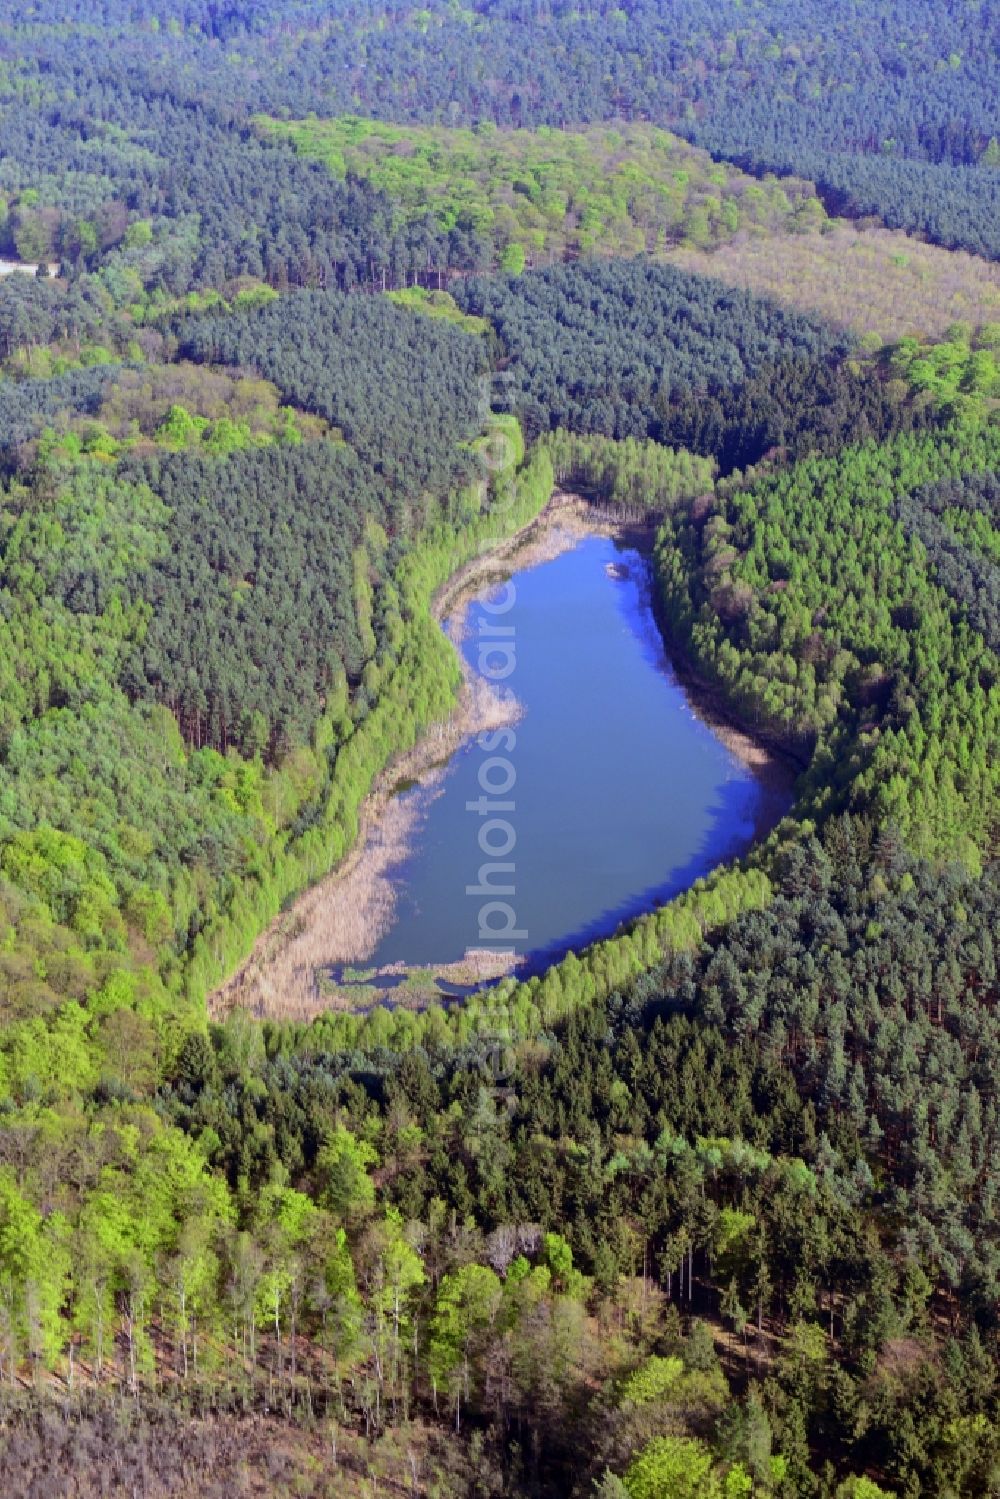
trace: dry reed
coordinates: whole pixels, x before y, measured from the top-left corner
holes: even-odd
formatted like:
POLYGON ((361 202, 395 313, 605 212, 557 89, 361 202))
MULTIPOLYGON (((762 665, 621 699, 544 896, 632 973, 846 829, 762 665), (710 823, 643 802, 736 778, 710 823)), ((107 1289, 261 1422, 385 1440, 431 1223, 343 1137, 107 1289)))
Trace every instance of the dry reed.
POLYGON ((831 231, 754 237, 742 236, 709 252, 680 246, 663 258, 688 271, 713 277, 821 317, 860 334, 872 334, 889 343, 909 334, 935 339, 958 321, 978 326, 1000 320, 1000 266, 962 251, 950 251, 915 239, 901 232, 839 223, 831 231))
MULTIPOLYGON (((405 859, 430 800, 440 791, 448 760, 467 738, 516 722, 520 709, 515 698, 471 672, 462 656, 463 681, 457 705, 447 721, 433 726, 414 749, 383 771, 362 810, 358 843, 336 869, 304 893, 265 930, 244 966, 209 998, 210 1013, 218 1017, 239 1006, 259 1015, 285 1019, 306 1019, 325 1009, 349 1007, 357 1003, 357 991, 320 981, 325 969, 363 963, 393 920, 395 898, 392 872, 405 859), (420 794, 401 798, 395 790, 404 781, 420 782, 420 794)), ((512 570, 536 566, 575 546, 588 529, 585 506, 577 497, 556 491, 542 515, 523 531, 463 568, 440 592, 432 608, 454 642, 462 639, 469 600, 512 570)), ((495 953, 471 951, 460 961, 437 966, 434 973, 455 984, 476 983, 511 970, 511 961, 495 953)), ((406 971, 400 964, 379 971, 386 975, 406 971)))

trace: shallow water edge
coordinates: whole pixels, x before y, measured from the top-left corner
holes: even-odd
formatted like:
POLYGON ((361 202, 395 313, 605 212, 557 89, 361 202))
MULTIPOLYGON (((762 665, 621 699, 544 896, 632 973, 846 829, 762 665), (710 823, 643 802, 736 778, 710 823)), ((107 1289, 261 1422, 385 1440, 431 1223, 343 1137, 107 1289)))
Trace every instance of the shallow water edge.
MULTIPOLYGON (((570 949, 580 950, 645 911, 668 901, 715 865, 740 854, 772 828, 789 807, 794 770, 786 758, 731 724, 671 659, 657 627, 642 619, 642 649, 664 659, 675 688, 681 686, 689 715, 698 719, 754 779, 753 824, 748 835, 727 841, 717 832, 709 851, 669 872, 675 877, 644 882, 624 900, 601 904, 555 937, 551 931, 535 951, 511 957, 477 948, 448 952, 446 941, 410 962, 386 949, 385 936, 393 931, 400 880, 455 763, 480 732, 517 722, 521 706, 513 695, 497 691, 475 673, 460 646, 470 601, 514 573, 521 577, 596 534, 611 537, 649 558, 653 528, 618 527, 599 521, 591 507, 577 497, 557 492, 541 515, 525 530, 461 570, 434 600, 434 613, 458 648, 465 676, 459 704, 447 723, 432 730, 414 750, 386 770, 366 804, 358 843, 339 868, 295 901, 260 939, 250 960, 215 997, 216 1014, 240 1004, 260 1014, 305 1019, 325 1009, 364 1010, 377 1003, 412 1006, 462 996, 509 972, 539 972, 570 949)), ((730 815, 739 822, 750 802, 736 798, 717 812, 720 829, 730 815)))

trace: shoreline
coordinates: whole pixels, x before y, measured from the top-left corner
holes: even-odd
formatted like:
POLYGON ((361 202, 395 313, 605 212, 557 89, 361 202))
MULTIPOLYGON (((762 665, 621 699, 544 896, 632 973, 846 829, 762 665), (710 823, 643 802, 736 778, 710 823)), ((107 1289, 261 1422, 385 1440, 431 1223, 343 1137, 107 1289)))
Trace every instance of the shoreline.
MULTIPOLYGON (((392 872, 407 856, 426 809, 440 792, 450 760, 473 736, 517 721, 521 709, 512 695, 498 693, 472 670, 459 648, 467 609, 473 596, 494 581, 555 558, 587 535, 605 534, 632 546, 650 562, 655 527, 596 515, 582 496, 557 487, 539 514, 522 529, 464 565, 434 593, 429 612, 455 646, 462 674, 458 697, 449 718, 431 727, 414 747, 385 766, 361 806, 357 841, 336 867, 299 896, 266 928, 239 969, 208 996, 208 1015, 218 1021, 235 1008, 245 1008, 260 1018, 306 1021, 326 1011, 360 1012, 380 1002, 395 1007, 452 999, 435 981, 466 989, 514 973, 524 958, 512 962, 501 954, 471 952, 458 959, 415 970, 408 984, 408 970, 398 964, 340 984, 330 976, 338 970, 362 970, 392 919, 395 898, 392 872), (428 976, 436 991, 428 996, 428 976), (419 789, 419 797, 400 794, 419 789)), ((657 607, 653 575, 650 570, 650 603, 668 667, 684 690, 692 710, 760 784, 763 793, 754 828, 754 844, 776 826, 787 805, 787 791, 802 767, 793 756, 751 733, 725 712, 714 689, 695 675, 681 651, 672 652, 657 607)))
MULTIPOLYGON (((219 1020, 235 1008, 247 1008, 259 1018, 305 1019, 337 1006, 333 996, 324 992, 318 970, 343 964, 364 965, 365 936, 370 936, 368 951, 373 950, 391 909, 386 898, 387 871, 404 857, 423 808, 402 803, 399 792, 409 783, 419 784, 432 797, 450 760, 467 739, 513 721, 519 712, 513 699, 500 697, 472 673, 461 651, 456 650, 463 676, 458 696, 449 718, 431 726, 413 748, 384 766, 360 808, 357 840, 337 866, 293 900, 257 938, 249 956, 232 975, 207 996, 208 1017, 219 1020), (309 938, 321 925, 326 934, 322 959, 310 951, 309 938), (369 931, 358 933, 356 904, 363 901, 368 905, 360 923, 369 931), (336 906, 321 922, 321 913, 335 900, 336 906), (345 943, 351 950, 338 955, 337 946, 345 943)), ((539 514, 520 530, 461 567, 431 598, 430 615, 442 628, 452 619, 458 632, 469 599, 493 577, 502 578, 514 560, 534 566, 552 555, 551 542, 562 526, 568 546, 574 539, 563 519, 582 502, 557 488, 539 514)))
MULTIPOLYGON (((641 554, 648 567, 648 601, 668 670, 683 691, 692 713, 754 778, 763 793, 754 820, 754 828, 750 846, 758 844, 776 827, 787 809, 787 794, 808 765, 808 760, 794 753, 788 745, 762 731, 751 732, 729 707, 717 686, 699 675, 683 647, 669 635, 657 593, 654 561, 647 534, 633 531, 627 539, 641 554)), ((610 532, 618 537, 625 534, 611 527, 610 532)))

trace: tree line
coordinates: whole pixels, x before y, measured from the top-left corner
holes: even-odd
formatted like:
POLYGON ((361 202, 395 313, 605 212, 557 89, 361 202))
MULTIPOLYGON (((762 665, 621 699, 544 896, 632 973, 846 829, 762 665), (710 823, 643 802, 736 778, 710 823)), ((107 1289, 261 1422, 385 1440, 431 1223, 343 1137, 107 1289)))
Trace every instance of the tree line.
POLYGON ((618 438, 651 436, 660 409, 681 395, 733 388, 778 359, 835 357, 846 352, 849 342, 823 324, 707 279, 638 259, 553 268, 526 278, 471 278, 454 289, 455 298, 465 311, 490 318, 505 357, 512 405, 532 436, 558 426, 618 438))

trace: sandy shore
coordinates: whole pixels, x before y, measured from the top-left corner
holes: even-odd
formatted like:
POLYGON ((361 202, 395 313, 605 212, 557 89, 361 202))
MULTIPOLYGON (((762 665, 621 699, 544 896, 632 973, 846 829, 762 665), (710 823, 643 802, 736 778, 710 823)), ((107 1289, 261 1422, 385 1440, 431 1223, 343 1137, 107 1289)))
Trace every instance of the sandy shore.
MULTIPOLYGON (((472 673, 460 652, 463 679, 456 705, 447 721, 434 725, 411 751, 397 758, 381 773, 360 812, 358 841, 343 861, 276 918, 258 939, 246 963, 209 997, 209 1013, 218 1018, 236 1006, 274 1018, 301 1019, 354 1002, 349 989, 341 995, 317 977, 325 969, 365 962, 393 917, 395 898, 391 872, 405 858, 431 798, 439 791, 449 759, 468 738, 515 722, 520 711, 517 701, 472 673), (401 798, 398 788, 419 781, 421 796, 401 798)), ((541 514, 521 531, 461 568, 434 597, 431 613, 456 641, 461 639, 467 607, 473 596, 516 569, 536 566, 561 554, 587 533, 585 506, 578 498, 557 489, 541 514)), ((441 977, 460 984, 498 976, 510 968, 493 955, 470 955, 465 961, 441 967, 441 977)))
MULTIPOLYGON (((274 1018, 307 1019, 324 1010, 365 1008, 380 997, 366 976, 357 983, 335 985, 328 976, 332 968, 363 966, 392 922, 395 905, 394 870, 405 860, 430 803, 441 790, 449 759, 469 737, 515 722, 521 710, 514 696, 498 691, 471 671, 460 651, 463 678, 457 703, 448 720, 432 727, 416 747, 383 770, 360 812, 358 842, 337 868, 300 896, 262 934, 245 964, 209 998, 210 1013, 218 1018, 237 1006, 274 1018), (397 792, 419 782, 420 795, 403 797, 397 792)), ((651 550, 652 530, 601 521, 581 497, 557 489, 541 514, 523 530, 460 569, 434 597, 431 612, 456 642, 461 640, 470 599, 511 574, 555 558, 595 531, 617 536, 644 552, 651 550)), ((791 773, 787 759, 739 728, 720 710, 710 690, 684 673, 683 666, 676 673, 688 692, 693 710, 755 776, 764 790, 755 833, 759 838, 774 826, 786 804, 791 773)), ((469 986, 515 971, 511 962, 496 954, 471 952, 457 962, 438 965, 422 984, 405 984, 383 991, 386 1002, 401 1005, 427 1003, 437 978, 457 986, 469 986)), ((406 976, 403 965, 394 965, 371 976, 380 983, 406 976)))

